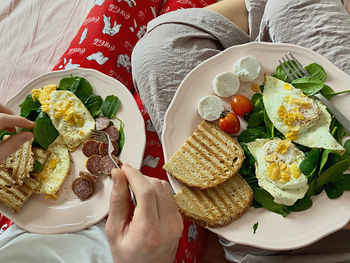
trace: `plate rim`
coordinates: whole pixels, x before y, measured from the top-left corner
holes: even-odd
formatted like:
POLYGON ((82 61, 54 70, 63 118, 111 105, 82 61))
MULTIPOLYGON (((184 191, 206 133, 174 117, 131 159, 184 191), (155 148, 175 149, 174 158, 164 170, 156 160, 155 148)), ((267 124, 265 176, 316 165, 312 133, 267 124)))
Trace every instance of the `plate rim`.
MULTIPOLYGON (((137 160, 138 166, 134 168, 140 169, 142 165, 146 144, 146 135, 144 119, 132 94, 126 86, 119 81, 95 69, 76 67, 76 68, 45 72, 39 75, 28 82, 17 92, 8 99, 3 105, 7 106, 18 97, 26 94, 26 87, 30 86, 48 76, 54 76, 62 78, 65 76, 82 74, 83 75, 91 74, 98 78, 105 79, 107 82, 116 84, 126 92, 130 98, 130 103, 135 104, 132 106, 137 108, 135 119, 139 119, 139 124, 142 130, 138 135, 140 138, 141 145, 137 145, 139 149, 141 149, 139 160, 137 160)), ((31 233, 46 234, 56 234, 77 232, 97 223, 107 216, 109 208, 109 205, 100 214, 86 215, 83 216, 79 223, 68 224, 67 223, 53 227, 35 226, 29 224, 23 223, 11 214, 10 209, 4 206, 1 206, 1 213, 12 221, 21 228, 31 233)), ((109 193, 108 195, 108 203, 109 204, 109 193)), ((81 202, 90 202, 88 200, 81 202)), ((84 208, 88 210, 88 207, 84 208)))
MULTIPOLYGON (((168 136, 173 128, 168 125, 171 121, 170 120, 176 113, 175 104, 184 89, 182 89, 183 85, 194 72, 200 69, 203 65, 210 61, 214 60, 235 49, 248 48, 265 49, 265 48, 269 49, 274 47, 281 48, 285 50, 291 49, 292 50, 297 50, 310 53, 315 57, 315 61, 321 61, 327 64, 327 68, 336 71, 336 73, 350 80, 350 76, 348 75, 326 58, 318 53, 308 48, 293 44, 283 43, 257 42, 251 42, 230 47, 213 56, 202 62, 192 69, 181 82, 165 114, 162 132, 162 136, 164 160, 166 162, 172 154, 168 152, 168 147, 166 147, 166 141, 172 136, 168 136)), ((298 244, 294 243, 279 243, 274 246, 262 244, 261 242, 254 242, 234 240, 225 233, 221 233, 220 228, 207 228, 211 231, 223 237, 229 241, 243 245, 252 246, 258 248, 279 251, 284 250, 297 249, 312 244, 344 227, 350 220, 350 212, 348 212, 348 218, 340 221, 337 226, 329 227, 328 231, 324 231, 320 234, 316 235, 304 241, 298 240, 298 244)), ((173 183, 177 180, 166 173, 170 183, 176 192, 180 191, 173 183)))

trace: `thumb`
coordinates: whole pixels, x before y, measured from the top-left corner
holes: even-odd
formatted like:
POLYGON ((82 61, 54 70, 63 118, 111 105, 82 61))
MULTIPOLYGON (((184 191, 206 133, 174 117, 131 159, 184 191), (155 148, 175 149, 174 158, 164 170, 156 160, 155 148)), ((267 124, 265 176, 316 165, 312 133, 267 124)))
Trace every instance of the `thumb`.
POLYGON ((108 219, 115 229, 119 233, 123 231, 129 220, 130 208, 131 205, 130 200, 130 196, 129 191, 127 185, 127 180, 123 172, 119 169, 113 169, 111 173, 113 181, 113 186, 112 191, 110 197, 110 205, 108 219))
POLYGON ((7 159, 8 156, 13 153, 25 143, 33 138, 33 134, 30 132, 21 132, 13 135, 9 138, 0 143, 0 162, 2 162, 7 159))

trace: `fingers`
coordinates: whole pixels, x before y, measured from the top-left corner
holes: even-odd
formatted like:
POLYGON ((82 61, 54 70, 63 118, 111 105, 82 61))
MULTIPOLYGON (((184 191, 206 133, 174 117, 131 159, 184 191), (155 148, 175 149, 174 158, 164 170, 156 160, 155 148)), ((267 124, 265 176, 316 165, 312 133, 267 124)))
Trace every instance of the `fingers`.
POLYGON ((6 160, 9 155, 13 153, 25 143, 33 138, 33 134, 30 132, 21 132, 13 135, 9 138, 0 143, 0 162, 6 160))
POLYGON ((13 114, 12 110, 8 109, 8 108, 1 104, 0 105, 0 113, 3 113, 13 115, 13 114))
POLYGON ((34 127, 34 123, 31 121, 23 117, 5 114, 4 113, 0 113, 0 129, 2 129, 14 127, 18 127, 23 128, 30 129, 34 127))
POLYGON ((346 230, 350 230, 350 222, 342 229, 346 230))
POLYGON ((115 231, 111 231, 114 232, 121 233, 124 229, 127 224, 129 219, 130 203, 130 196, 129 191, 127 185, 127 181, 125 176, 123 172, 119 169, 113 169, 111 173, 113 181, 113 186, 112 191, 110 197, 110 203, 109 214, 107 224, 109 224, 113 227, 115 231))
POLYGON ((134 213, 134 217, 136 221, 139 218, 144 221, 146 220, 150 223, 158 223, 158 217, 156 201, 156 195, 154 189, 152 185, 144 176, 140 171, 134 168, 127 164, 124 164, 121 169, 130 185, 134 193, 137 203, 134 213))

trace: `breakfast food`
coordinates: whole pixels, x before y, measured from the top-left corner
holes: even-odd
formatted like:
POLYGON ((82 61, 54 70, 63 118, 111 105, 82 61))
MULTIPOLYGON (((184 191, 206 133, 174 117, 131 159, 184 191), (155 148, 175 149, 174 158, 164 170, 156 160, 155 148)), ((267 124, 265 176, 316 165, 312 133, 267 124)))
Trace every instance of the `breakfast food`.
POLYGON ((163 167, 170 175, 174 177, 186 186, 202 189, 212 188, 224 182, 232 177, 237 173, 241 166, 244 158, 244 154, 243 150, 236 140, 232 138, 213 124, 203 121, 181 147, 177 152, 173 154, 163 167))
MULTIPOLYGON (((108 143, 101 142, 98 149, 99 149, 99 153, 97 154, 101 154, 99 155, 104 156, 108 154, 108 143)), ((117 155, 119 151, 119 147, 118 143, 114 140, 111 140, 112 144, 114 148, 113 152, 112 150, 112 155, 117 155)))
POLYGON ((234 64, 233 68, 233 72, 239 76, 239 80, 243 82, 249 82, 253 81, 259 76, 261 69, 259 62, 256 57, 252 56, 249 55, 241 58, 234 64))
POLYGON ((209 95, 200 99, 197 105, 198 112, 202 119, 209 121, 213 121, 219 118, 221 113, 224 109, 224 106, 222 100, 218 97, 213 95, 209 95))
POLYGON ((290 84, 268 75, 265 75, 263 98, 263 102, 268 116, 273 124, 285 137, 299 144, 312 148, 321 148, 343 152, 346 150, 341 146, 330 133, 329 129, 331 121, 331 116, 324 105, 318 100, 314 98, 305 96, 301 90, 294 87, 290 84))
POLYGON ((297 148, 290 140, 282 140, 278 138, 273 140, 267 139, 259 139, 246 144, 255 159, 256 175, 259 186, 266 190, 273 196, 276 203, 283 204, 289 206, 293 205, 297 200, 303 198, 309 187, 305 175, 300 171, 299 166, 305 157, 304 153, 297 148))
POLYGON ((90 140, 85 141, 82 146, 82 150, 83 154, 87 157, 91 157, 90 156, 99 154, 99 150, 100 142, 92 139, 88 139, 90 140))
POLYGON ((18 185, 13 178, 11 171, 3 168, 0 168, 0 202, 6 206, 12 209, 17 213, 24 203, 33 193, 39 184, 35 179, 31 178, 24 178, 22 185, 18 185))
MULTIPOLYGON (((33 169, 34 161, 34 155, 31 149, 32 149, 32 141, 34 140, 30 140, 22 145, 19 149, 8 157, 4 162, 0 164, 0 167, 11 170, 11 175, 16 184, 20 186, 23 184, 25 178, 29 178, 30 177, 30 173, 33 169)), ((6 135, 5 140, 7 137, 6 135)))
POLYGON ((103 130, 110 126, 110 122, 111 122, 109 118, 105 117, 98 117, 100 118, 96 118, 95 121, 96 130, 103 130))
POLYGON ((94 191, 94 183, 82 177, 77 177, 73 182, 72 187, 73 191, 79 198, 83 200, 86 199, 92 195, 94 191))
POLYGON ((67 146, 63 144, 54 143, 49 146, 48 151, 51 152, 50 156, 44 165, 43 169, 39 173, 36 178, 40 183, 39 187, 35 190, 38 193, 54 196, 57 192, 67 176, 70 168, 70 157, 69 152, 67 146))
POLYGON ((240 175, 236 174, 231 178, 220 185, 214 188, 202 190, 185 187, 182 188, 174 197, 176 204, 179 209, 180 213, 192 221, 204 227, 218 227, 226 225, 238 218, 248 210, 253 198, 253 194, 250 187, 240 175))
POLYGON ((90 138, 91 134, 91 130, 95 128, 95 122, 93 117, 82 102, 73 92, 65 90, 55 90, 58 88, 54 85, 49 85, 41 89, 36 89, 32 91, 32 95, 33 99, 38 99, 41 104, 41 108, 43 112, 47 113, 51 120, 53 125, 61 136, 63 141, 68 147, 70 151, 74 151, 81 143, 90 138))
POLYGON ((93 155, 89 157, 86 162, 86 167, 89 172, 95 175, 99 175, 101 171, 100 170, 100 164, 102 157, 99 155, 93 155))
POLYGON ((216 95, 222 97, 227 97, 232 96, 238 91, 239 87, 239 79, 237 75, 232 72, 224 72, 215 76, 212 82, 212 87, 216 95))

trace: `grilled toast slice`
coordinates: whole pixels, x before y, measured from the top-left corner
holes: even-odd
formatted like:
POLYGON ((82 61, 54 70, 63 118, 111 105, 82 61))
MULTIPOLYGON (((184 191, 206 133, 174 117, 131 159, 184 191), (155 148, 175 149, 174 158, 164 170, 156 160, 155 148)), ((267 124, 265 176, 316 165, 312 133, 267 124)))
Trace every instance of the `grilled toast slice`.
POLYGON ((213 124, 203 121, 175 154, 173 154, 163 167, 170 175, 174 177, 184 185, 189 187, 193 187, 201 189, 206 189, 215 187, 229 179, 237 173, 241 167, 244 159, 244 152, 242 148, 236 140, 228 135, 213 124))
POLYGON ((247 211, 253 200, 253 193, 250 187, 242 177, 238 174, 237 174, 222 184, 214 188, 202 190, 185 187, 182 188, 174 197, 176 204, 181 214, 190 220, 204 227, 218 227, 226 225, 238 218, 247 211))
POLYGON ((35 179, 29 178, 24 178, 22 186, 17 185, 15 180, 13 178, 11 172, 5 169, 0 169, 0 203, 2 203, 6 206, 13 209, 17 213, 21 207, 26 200, 30 197, 39 184, 35 179))
POLYGON ((24 179, 30 177, 30 173, 33 169, 34 163, 34 156, 31 149, 32 147, 32 143, 33 139, 29 141, 28 141, 22 145, 19 149, 8 157, 1 165, 4 168, 13 170, 12 171, 12 177, 20 187, 23 183, 24 179))

